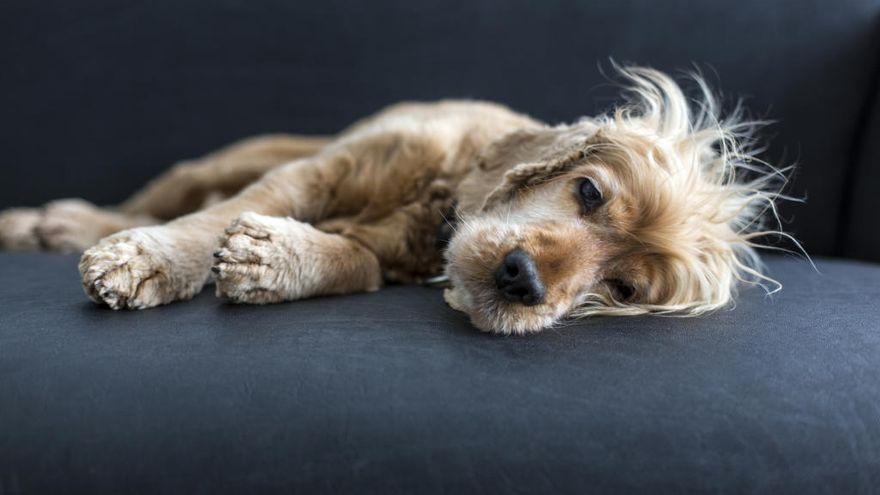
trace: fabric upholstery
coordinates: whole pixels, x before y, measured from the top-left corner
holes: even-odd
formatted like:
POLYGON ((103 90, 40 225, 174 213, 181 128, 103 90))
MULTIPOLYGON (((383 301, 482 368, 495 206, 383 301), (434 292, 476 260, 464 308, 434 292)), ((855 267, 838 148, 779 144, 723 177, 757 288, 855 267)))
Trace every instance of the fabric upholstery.
POLYGON ((690 490, 718 493, 868 493, 880 486, 880 266, 820 259, 818 274, 801 260, 772 258, 769 270, 786 284, 782 293, 767 299, 759 290, 745 290, 737 308, 701 318, 596 318, 569 324, 526 338, 496 338, 474 331, 463 316, 445 306, 439 289, 399 286, 373 293, 261 307, 227 305, 206 291, 193 301, 142 312, 115 312, 95 306, 82 293, 72 256, 0 254, 0 489, 19 493, 306 493, 311 491, 370 493, 652 493, 690 490))
POLYGON ((614 1, 606 2, 472 0, 467 2, 388 0, 373 2, 259 0, 118 2, 114 0, 13 0, 4 2, 0 19, 0 103, 4 161, 0 171, 0 206, 36 204, 59 197, 82 196, 99 203, 117 202, 175 160, 196 156, 246 135, 279 131, 330 134, 387 104, 406 99, 469 97, 496 100, 550 122, 568 121, 604 110, 615 104, 617 92, 597 70, 600 63, 608 71, 608 57, 674 71, 699 66, 725 94, 727 108, 741 95, 754 116, 778 120, 765 134, 773 143, 765 158, 782 166, 796 161, 801 165, 789 192, 810 199, 805 205, 785 205, 783 215, 811 254, 836 254, 846 173, 851 166, 859 116, 877 70, 879 3, 875 0, 614 1))

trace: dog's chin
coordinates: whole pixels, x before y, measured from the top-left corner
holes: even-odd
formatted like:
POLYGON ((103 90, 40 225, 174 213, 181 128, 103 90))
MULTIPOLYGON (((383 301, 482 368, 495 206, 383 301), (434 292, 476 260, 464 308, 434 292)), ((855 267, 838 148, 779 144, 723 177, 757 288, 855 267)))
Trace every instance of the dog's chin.
POLYGON ((465 313, 469 316, 472 324, 478 329, 485 332, 502 335, 522 335, 538 332, 555 324, 563 317, 564 311, 544 305, 528 307, 508 303, 492 294, 481 293, 475 293, 466 289, 463 285, 455 285, 444 292, 444 297, 446 301, 452 308, 465 313))

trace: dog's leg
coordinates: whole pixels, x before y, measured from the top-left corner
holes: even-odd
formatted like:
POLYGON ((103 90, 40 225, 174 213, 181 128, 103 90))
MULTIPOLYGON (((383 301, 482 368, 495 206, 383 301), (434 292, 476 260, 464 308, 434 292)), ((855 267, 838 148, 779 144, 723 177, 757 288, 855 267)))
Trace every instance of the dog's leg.
POLYGON ((216 275, 216 295, 241 303, 262 304, 293 300, 314 296, 377 290, 381 284, 381 270, 376 256, 361 244, 341 235, 325 233, 308 224, 289 218, 271 217, 245 212, 227 228, 220 249, 214 253, 216 260, 212 270, 216 275))
POLYGON ((114 308, 145 308, 192 297, 199 291, 210 275, 213 259, 212 254, 219 246, 219 235, 232 220, 247 211, 276 216, 290 216, 306 221, 318 221, 328 212, 336 186, 348 173, 352 164, 349 153, 343 152, 293 162, 272 171, 234 197, 192 214, 177 219, 165 225, 136 228, 118 233, 104 239, 84 253, 79 266, 85 290, 94 301, 105 303, 114 308))
POLYGON ((283 164, 299 159, 314 156, 330 142, 330 138, 280 135, 273 135, 247 139, 195 160, 181 162, 154 180, 119 206, 121 212, 133 215, 146 215, 165 220, 169 220, 194 212, 210 203, 212 197, 230 197, 257 180, 267 172, 283 164))
POLYGON ((265 136, 242 141, 200 159, 177 164, 117 208, 102 208, 80 199, 69 199, 53 201, 41 208, 13 208, 0 212, 0 249, 15 250, 34 250, 43 249, 70 252, 81 252, 108 235, 130 228, 160 223, 197 210, 235 193, 273 168, 298 158, 312 156, 328 143, 330 139, 319 137, 278 136, 265 136))
POLYGON ((436 244, 437 227, 452 204, 451 190, 444 182, 438 181, 430 187, 425 199, 404 206, 385 216, 364 221, 362 217, 334 218, 313 226, 290 218, 269 217, 252 213, 244 213, 227 229, 219 250, 214 253, 215 263, 211 270, 216 274, 216 295, 241 303, 261 304, 300 299, 313 296, 378 290, 384 277, 396 282, 415 282, 442 273, 442 256, 436 244))
POLYGON ((80 252, 106 236, 124 229, 157 223, 157 220, 147 216, 123 214, 109 209, 100 208, 84 200, 78 199, 64 199, 51 202, 41 208, 13 208, 0 212, 0 249, 11 250, 36 250, 43 249, 66 252, 80 252))
POLYGON ((158 220, 144 215, 127 215, 108 209, 100 208, 86 201, 78 199, 67 199, 50 202, 41 210, 41 218, 34 231, 42 249, 66 252, 81 252, 107 236, 125 229, 156 224, 158 220))

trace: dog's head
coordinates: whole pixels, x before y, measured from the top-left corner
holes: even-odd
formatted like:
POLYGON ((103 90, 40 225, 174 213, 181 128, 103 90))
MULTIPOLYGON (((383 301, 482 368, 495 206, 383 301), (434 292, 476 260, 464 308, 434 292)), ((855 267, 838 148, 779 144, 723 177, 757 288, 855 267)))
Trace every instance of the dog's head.
POLYGON ((674 313, 694 316, 730 303, 737 281, 776 283, 762 274, 753 239, 764 234, 761 213, 774 210, 780 172, 756 160, 748 151, 753 123, 741 123, 737 111, 726 121, 719 120, 715 100, 698 77, 705 99, 694 110, 675 81, 651 69, 620 69, 629 82, 630 102, 610 114, 571 125, 523 130, 504 137, 489 147, 459 189, 459 224, 447 251, 447 270, 452 286, 445 295, 450 305, 469 314, 477 328, 500 333, 525 333, 549 327, 564 317, 603 314, 674 313))

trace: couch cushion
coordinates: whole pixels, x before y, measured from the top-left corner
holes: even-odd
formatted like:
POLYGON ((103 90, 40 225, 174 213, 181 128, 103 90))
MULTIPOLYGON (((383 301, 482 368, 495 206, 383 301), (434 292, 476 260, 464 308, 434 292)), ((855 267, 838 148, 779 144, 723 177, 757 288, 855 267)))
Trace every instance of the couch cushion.
POLYGON ((228 305, 205 292, 192 301, 141 312, 114 312, 89 303, 80 289, 73 256, 4 253, 0 258, 0 492, 21 493, 221 492, 240 489, 264 492, 315 489, 369 493, 412 491, 466 493, 509 491, 575 493, 594 491, 693 489, 726 492, 857 492, 880 487, 880 266, 820 259, 818 274, 802 261, 774 257, 768 265, 787 287, 772 299, 747 289, 736 308, 697 319, 651 317, 593 318, 522 338, 496 338, 472 330, 464 316, 445 307, 438 289, 398 286, 375 293, 258 307, 228 305))

